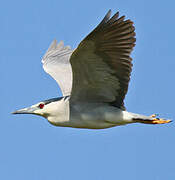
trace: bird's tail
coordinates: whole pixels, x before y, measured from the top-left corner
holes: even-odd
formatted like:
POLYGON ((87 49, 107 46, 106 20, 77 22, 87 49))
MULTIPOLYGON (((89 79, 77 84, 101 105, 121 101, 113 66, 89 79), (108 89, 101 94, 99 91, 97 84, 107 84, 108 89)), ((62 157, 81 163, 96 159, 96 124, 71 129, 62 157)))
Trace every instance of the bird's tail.
POLYGON ((152 124, 164 124, 172 122, 172 120, 168 120, 161 118, 157 118, 155 114, 151 115, 150 117, 143 119, 145 118, 133 118, 133 121, 137 123, 152 124))

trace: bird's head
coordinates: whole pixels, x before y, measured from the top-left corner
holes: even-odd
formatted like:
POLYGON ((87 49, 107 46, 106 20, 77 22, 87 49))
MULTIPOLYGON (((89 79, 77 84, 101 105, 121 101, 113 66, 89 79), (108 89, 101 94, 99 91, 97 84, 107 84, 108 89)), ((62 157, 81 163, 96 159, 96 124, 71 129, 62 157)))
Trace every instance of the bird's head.
POLYGON ((58 98, 55 98, 43 101, 40 102, 36 104, 29 107, 18 110, 14 112, 11 113, 14 114, 33 114, 42 116, 46 118, 48 118, 48 116, 52 116, 56 115, 56 113, 60 110, 58 109, 60 104, 61 104, 63 98, 61 97, 58 98))

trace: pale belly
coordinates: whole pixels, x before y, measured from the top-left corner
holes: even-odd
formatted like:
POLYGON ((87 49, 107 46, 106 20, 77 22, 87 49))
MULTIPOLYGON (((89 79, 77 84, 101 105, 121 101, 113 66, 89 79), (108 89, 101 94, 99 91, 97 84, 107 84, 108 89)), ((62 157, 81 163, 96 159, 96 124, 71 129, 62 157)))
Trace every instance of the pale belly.
POLYGON ((84 103, 82 104, 75 105, 70 107, 70 113, 69 120, 65 120, 54 122, 49 122, 53 124, 53 125, 60 126, 69 127, 80 128, 97 129, 101 129, 113 127, 115 126, 127 124, 128 122, 123 121, 123 111, 115 107, 104 104, 86 103, 85 105, 84 103))

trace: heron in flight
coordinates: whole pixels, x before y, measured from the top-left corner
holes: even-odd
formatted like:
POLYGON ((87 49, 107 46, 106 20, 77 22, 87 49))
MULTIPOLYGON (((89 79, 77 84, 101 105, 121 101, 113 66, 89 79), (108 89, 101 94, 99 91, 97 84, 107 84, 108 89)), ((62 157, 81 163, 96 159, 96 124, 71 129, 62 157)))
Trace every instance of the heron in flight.
POLYGON ((105 17, 100 23, 78 46, 74 51, 68 46, 64 46, 62 41, 58 43, 54 40, 47 51, 42 60, 44 70, 54 78, 60 86, 63 95, 64 96, 43 101, 29 107, 15 111, 13 114, 33 114, 42 116, 48 120, 52 124, 56 126, 79 128, 98 129, 102 129, 131 123, 162 124, 170 122, 171 121, 155 117, 157 115, 146 116, 126 111, 124 104, 124 99, 128 89, 128 85, 132 68, 132 61, 130 54, 135 44, 135 29, 131 20, 125 20, 125 16, 119 17, 119 11, 111 17, 111 10, 109 10, 105 17))

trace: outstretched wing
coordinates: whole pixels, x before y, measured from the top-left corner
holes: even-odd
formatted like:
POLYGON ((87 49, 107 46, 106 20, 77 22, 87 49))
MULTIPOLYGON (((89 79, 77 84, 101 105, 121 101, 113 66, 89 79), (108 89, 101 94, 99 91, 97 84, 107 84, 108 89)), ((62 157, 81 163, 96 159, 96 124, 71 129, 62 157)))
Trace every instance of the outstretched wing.
POLYGON ((74 50, 71 50, 69 46, 64 46, 63 42, 58 43, 58 45, 56 40, 54 40, 47 51, 42 60, 44 70, 49 74, 56 80, 60 87, 63 95, 64 96, 70 95, 72 86, 72 70, 71 65, 69 61, 71 55, 73 51, 74 50))
POLYGON ((135 38, 135 34, 134 29, 133 22, 129 20, 124 20, 124 16, 120 17, 118 12, 110 19, 111 10, 110 10, 99 25, 80 43, 78 47, 73 53, 70 58, 70 62, 72 66, 73 76, 73 82, 71 96, 71 101, 73 102, 77 101, 96 102, 110 102, 115 106, 124 109, 124 105, 123 101, 128 89, 128 83, 129 83, 132 66, 130 54, 134 46, 135 38))

